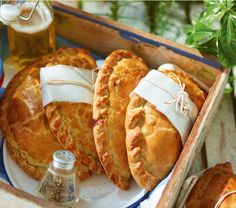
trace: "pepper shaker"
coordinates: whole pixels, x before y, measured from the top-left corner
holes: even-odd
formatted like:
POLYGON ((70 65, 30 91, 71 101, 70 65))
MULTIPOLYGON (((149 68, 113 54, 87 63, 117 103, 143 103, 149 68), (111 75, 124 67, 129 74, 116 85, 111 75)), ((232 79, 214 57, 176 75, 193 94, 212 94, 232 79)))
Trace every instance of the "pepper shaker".
POLYGON ((45 174, 40 181, 38 185, 37 190, 38 194, 43 198, 49 201, 55 202, 58 206, 63 207, 71 207, 76 204, 79 200, 79 194, 78 187, 76 179, 76 172, 74 167, 75 159, 74 154, 69 151, 63 150, 58 150, 53 155, 53 162, 50 164, 48 169, 45 174))

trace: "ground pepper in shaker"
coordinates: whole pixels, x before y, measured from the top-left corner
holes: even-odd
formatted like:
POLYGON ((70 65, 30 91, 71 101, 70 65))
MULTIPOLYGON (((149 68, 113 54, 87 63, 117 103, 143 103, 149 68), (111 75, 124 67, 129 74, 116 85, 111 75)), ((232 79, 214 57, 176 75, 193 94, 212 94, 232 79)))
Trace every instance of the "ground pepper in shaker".
POLYGON ((76 172, 74 168, 75 158, 74 154, 69 151, 65 150, 58 150, 53 155, 53 162, 49 166, 47 171, 40 181, 37 188, 38 194, 43 198, 49 201, 54 202, 61 207, 71 207, 76 204, 79 200, 79 194, 77 182, 76 177, 76 172))

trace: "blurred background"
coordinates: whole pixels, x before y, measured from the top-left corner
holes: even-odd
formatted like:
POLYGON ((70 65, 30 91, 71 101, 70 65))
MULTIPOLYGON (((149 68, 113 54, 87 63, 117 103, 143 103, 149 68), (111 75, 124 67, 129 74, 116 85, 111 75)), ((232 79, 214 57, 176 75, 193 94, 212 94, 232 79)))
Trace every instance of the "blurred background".
POLYGON ((178 1, 174 0, 166 1, 137 1, 133 0, 119 1, 103 1, 99 0, 95 1, 81 0, 79 1, 64 1, 64 3, 82 10, 96 14, 119 22, 142 30, 148 32, 165 37, 179 43, 185 43, 186 35, 184 31, 185 25, 190 24, 193 19, 198 16, 204 10, 204 5, 202 1, 178 1))
POLYGON ((63 2, 69 5, 91 13, 99 15, 138 29, 155 34, 185 45, 196 48, 203 52, 217 56, 221 64, 228 68, 232 68, 226 87, 225 92, 231 94, 233 91, 236 100, 236 78, 235 80, 236 72, 236 17, 236 1, 232 0, 206 0, 202 1, 194 0, 189 1, 171 0, 160 1, 134 0, 117 1, 97 0, 69 0, 63 2))

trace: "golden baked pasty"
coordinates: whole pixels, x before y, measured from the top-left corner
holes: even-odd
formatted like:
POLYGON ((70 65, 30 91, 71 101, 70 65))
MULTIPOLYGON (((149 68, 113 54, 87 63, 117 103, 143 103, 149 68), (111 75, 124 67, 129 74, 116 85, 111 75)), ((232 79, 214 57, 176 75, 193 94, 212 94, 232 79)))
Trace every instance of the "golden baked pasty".
MULTIPOLYGON (((42 104, 39 73, 41 67, 43 67, 48 64, 50 57, 45 56, 34 62, 21 71, 17 73, 7 86, 4 96, 0 103, 0 124, 4 137, 6 140, 8 150, 12 158, 18 163, 21 168, 34 178, 39 179, 45 171, 49 163, 52 159, 52 155, 56 150, 63 149, 57 140, 53 135, 47 121, 42 104)), ((60 49, 61 53, 52 56, 64 56, 64 58, 70 59, 70 57, 63 55, 69 53, 71 57, 77 56, 79 51, 75 49, 60 49)), ((79 176, 83 179, 91 175, 90 171, 83 167, 80 167, 79 176)))
POLYGON ((129 95, 136 86, 141 78, 147 75, 148 69, 143 60, 132 53, 124 50, 118 50, 111 53, 106 59, 100 71, 99 71, 95 86, 93 113, 95 121, 94 132, 94 137, 97 151, 102 164, 108 177, 118 186, 123 189, 127 189, 129 180, 131 175, 130 172, 127 159, 127 154, 125 144, 125 129, 124 125, 126 108, 129 102, 129 95))
MULTIPOLYGON (((93 131, 93 123, 92 105, 84 103, 57 102, 52 102, 45 107, 46 115, 50 126, 53 133, 63 147, 68 150, 72 152, 76 155, 77 161, 94 172, 100 174, 105 173, 98 157, 94 142, 93 131)), ((59 64, 68 65, 81 68, 90 69, 96 69, 96 62, 90 55, 87 51, 80 49, 73 49, 65 54, 63 50, 57 52, 57 56, 51 58, 48 65, 55 65, 59 64), (77 51, 76 57, 72 55, 74 54, 73 50, 77 51)))
POLYGON ((39 76, 39 68, 47 63, 48 59, 47 57, 43 57, 16 75, 8 85, 0 106, 1 112, 0 121, 3 134, 7 142, 7 147, 11 156, 28 174, 37 179, 39 179, 45 171, 48 164, 51 160, 53 152, 62 148, 57 141, 52 135, 42 108, 41 100, 39 76))
MULTIPOLYGON (((132 175, 139 186, 147 190, 151 190, 165 177, 166 177, 177 160, 182 148, 182 141, 179 133, 165 115, 158 111, 155 106, 150 103, 138 95, 134 93, 131 98, 127 108, 125 125, 126 131, 126 143, 129 165, 132 175)), ((181 83, 185 83, 185 90, 189 95, 190 99, 195 103, 199 110, 200 110, 205 98, 204 93, 193 81, 186 73, 170 70, 162 70, 160 71, 177 82, 178 78, 180 79, 181 83)))
MULTIPOLYGON (((227 163, 223 164, 218 164, 214 167, 206 170, 196 183, 188 196, 186 203, 186 208, 214 208, 217 203, 221 197, 231 191, 236 190, 236 177, 233 173, 231 163, 227 163)), ((225 198, 222 202, 218 204, 217 208, 232 208, 236 207, 236 194, 231 194, 225 198)))

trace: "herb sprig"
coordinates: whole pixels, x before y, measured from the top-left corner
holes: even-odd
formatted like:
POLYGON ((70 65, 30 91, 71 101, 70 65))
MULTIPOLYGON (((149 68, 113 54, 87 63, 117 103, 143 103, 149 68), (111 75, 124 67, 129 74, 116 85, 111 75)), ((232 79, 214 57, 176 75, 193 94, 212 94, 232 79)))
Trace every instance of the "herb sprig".
POLYGON ((192 24, 186 26, 185 31, 187 33, 188 37, 186 41, 187 44, 204 52, 212 54, 217 56, 223 66, 228 67, 232 67, 236 65, 236 1, 232 0, 204 0, 204 2, 206 9, 192 24))

